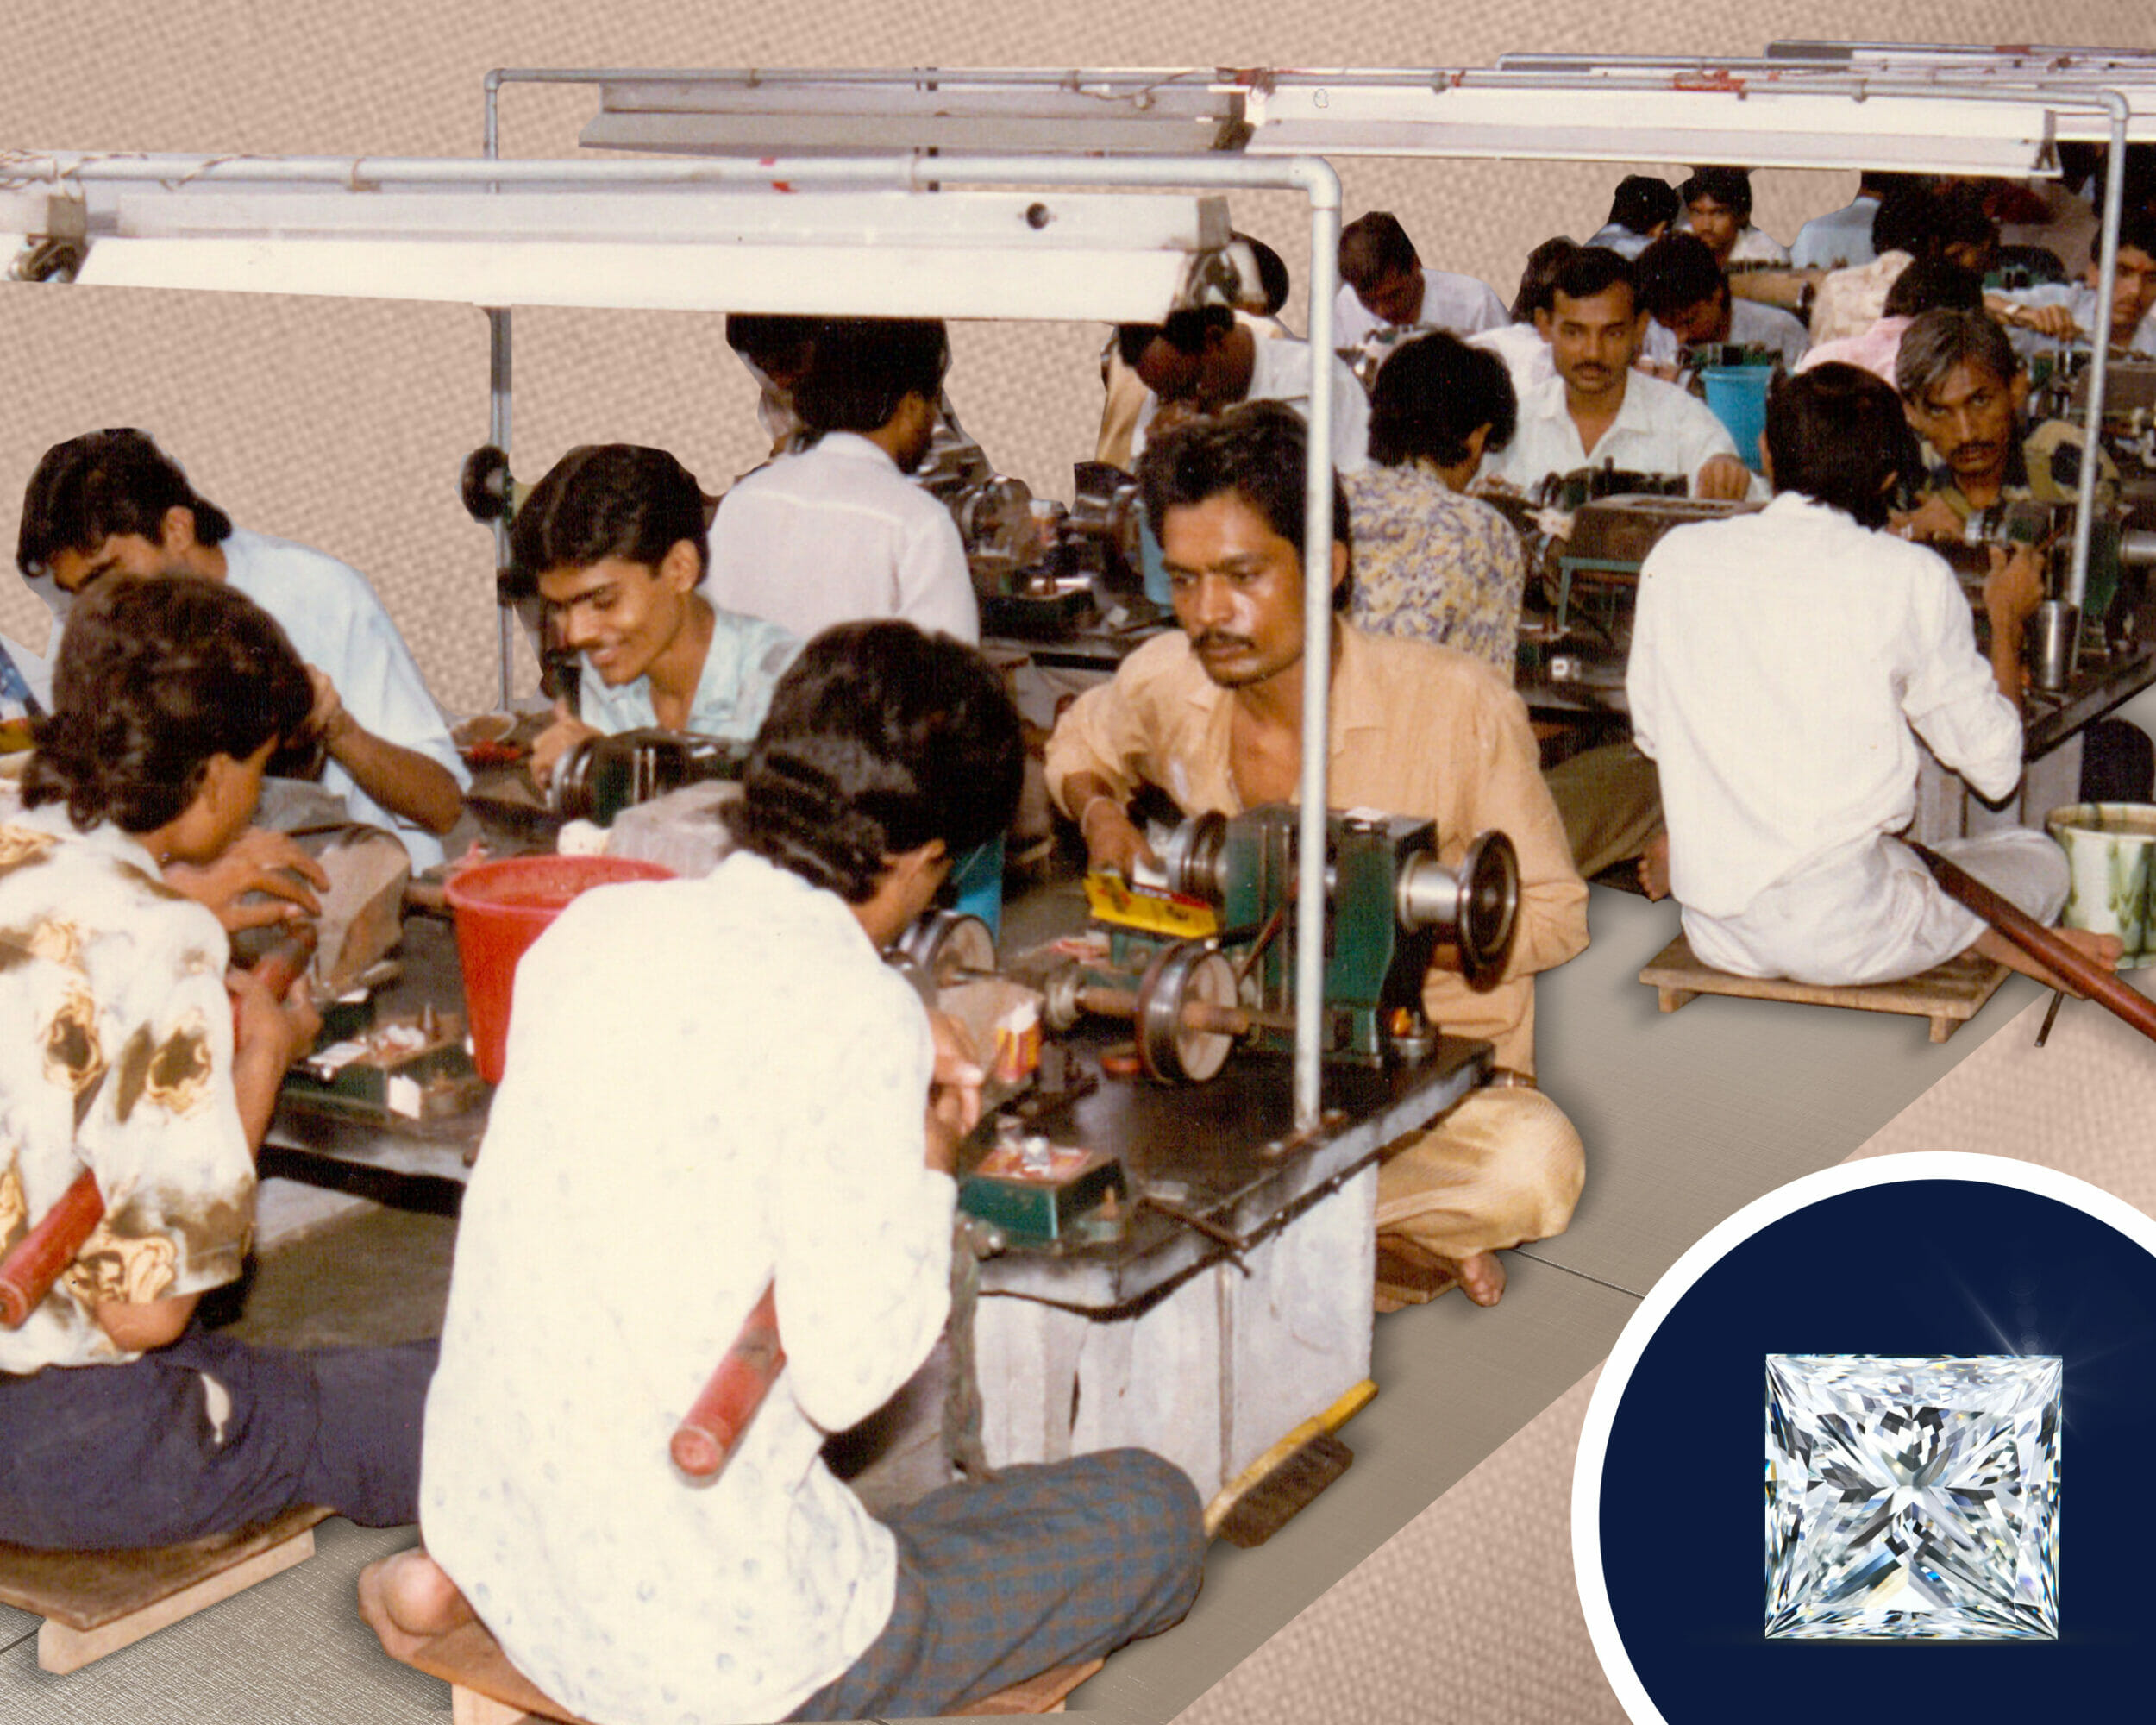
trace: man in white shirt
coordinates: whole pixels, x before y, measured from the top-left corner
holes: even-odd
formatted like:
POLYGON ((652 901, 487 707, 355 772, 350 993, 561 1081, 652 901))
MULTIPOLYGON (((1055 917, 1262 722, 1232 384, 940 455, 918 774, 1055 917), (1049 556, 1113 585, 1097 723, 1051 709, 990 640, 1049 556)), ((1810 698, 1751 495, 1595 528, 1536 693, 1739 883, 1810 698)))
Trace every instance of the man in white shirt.
POLYGON ((1833 270, 1871 262, 1876 255, 1872 234, 1873 221, 1887 193, 1896 185, 1915 177, 1890 172, 1867 169, 1860 172, 1857 196, 1847 206, 1804 222, 1789 249, 1792 268, 1833 270))
POLYGON ((1341 232, 1338 256, 1341 285, 1335 299, 1334 347, 1345 354, 1359 348, 1371 337, 1387 330, 1426 326, 1445 329, 1463 337, 1503 326, 1510 320, 1503 301, 1487 284, 1464 274, 1426 269, 1398 219, 1387 211, 1371 211, 1347 225, 1341 232))
POLYGON ((768 619, 806 639, 832 624, 864 618, 900 618, 969 643, 979 638, 978 608, 961 537, 944 505, 906 478, 929 449, 950 348, 940 320, 833 320, 819 328, 809 370, 793 387, 793 411, 818 439, 812 448, 776 459, 729 490, 711 524, 705 595, 718 608, 768 619))
POLYGON ((1675 367, 1683 350, 1720 342, 1765 348, 1775 353, 1785 368, 1793 370, 1806 351, 1808 339, 1803 324, 1791 314, 1771 305, 1732 296, 1726 273, 1697 235, 1682 233, 1664 235, 1645 249, 1634 263, 1639 298, 1651 319, 1641 352, 1647 361, 1675 367))
POLYGON ((117 429, 87 434, 47 450, 27 487, 17 551, 18 567, 61 619, 72 598, 108 574, 181 574, 229 582, 277 618, 308 665, 317 695, 310 728, 328 746, 323 786, 343 800, 353 819, 395 831, 418 869, 442 860, 439 837, 456 822, 468 776, 407 648, 361 574, 339 560, 303 546, 235 527, 225 512, 194 492, 181 468, 140 430, 117 429))
POLYGON ((1552 287, 1551 310, 1540 319, 1557 374, 1522 392, 1516 436, 1486 467, 1490 475, 1528 493, 1545 477, 1608 462, 1620 470, 1689 476, 1693 495, 1709 498, 1744 498, 1753 481, 1727 430, 1705 405, 1676 386, 1633 370, 1646 315, 1635 303, 1631 264, 1604 248, 1583 248, 1567 258, 1552 287))
POLYGON ((1623 178, 1615 191, 1607 221, 1585 243, 1606 248, 1635 260, 1647 247, 1667 233, 1677 217, 1681 207, 1674 187, 1658 177, 1635 173, 1623 178))
POLYGON ((1790 262, 1788 249, 1751 223, 1752 198, 1748 168, 1721 166, 1700 166, 1678 187, 1678 196, 1684 207, 1683 226, 1704 242, 1724 270, 1746 266, 1785 267, 1790 262))
MULTIPOLYGON (((2156 216, 2145 210, 2127 211, 2122 220, 2113 297, 2108 315, 2099 311, 2100 257, 2092 249, 2082 282, 2002 291, 1999 297, 2017 310, 2060 306, 2072 317, 2073 334, 2067 339, 2072 347, 2085 351, 2099 329, 2106 331, 2113 353, 2156 359, 2156 216)), ((2015 327, 2013 333, 2015 348, 2025 355, 2045 346, 2057 346, 2059 338, 2015 327)), ((2009 316, 2009 325, 2020 321, 2009 316)))
POLYGON ((1023 770, 1018 718, 994 672, 969 649, 886 620, 843 625, 812 642, 780 683, 745 771, 733 855, 706 879, 609 888, 581 896, 523 957, 505 1072, 461 1220, 441 1369, 428 1403, 420 1511, 428 1551, 404 1553, 372 1576, 361 1596, 386 1642, 479 1617, 521 1671, 569 1711, 594 1719, 746 1721, 937 1716, 1052 1666, 1097 1656, 1181 1619, 1202 1578, 1200 1501, 1181 1471, 1142 1450, 1107 1451, 948 1488, 878 1519, 819 1458, 825 1435, 866 1418, 912 1375, 939 1337, 948 1308, 956 1147, 979 1113, 980 1070, 879 953, 932 899, 953 858, 1006 825, 1023 770), (689 1480, 669 1460, 669 1437, 768 1287, 785 1363, 715 1480, 689 1480))
MULTIPOLYGON (((1263 340, 1226 305, 1209 305, 1174 311, 1162 325, 1127 324, 1118 327, 1119 348, 1152 393, 1140 416, 1130 450, 1133 459, 1142 454, 1149 437, 1196 417, 1212 416, 1241 401, 1281 400, 1307 417, 1313 353, 1307 342, 1283 336, 1263 340)), ((1367 465, 1368 400, 1346 364, 1328 354, 1333 380, 1332 453, 1338 471, 1356 472, 1367 465)))
MULTIPOLYGON (((1920 738, 1987 797, 2002 798, 2019 780, 2023 738, 2019 706, 2022 626, 2041 593, 2033 556, 1996 553, 1984 595, 1992 634, 1990 660, 1977 650, 1969 602, 1938 555, 1884 532, 1893 486, 1921 469, 1899 399, 1878 378, 1852 367, 1828 364, 1788 380, 1770 397, 1765 441, 1777 494, 1764 511, 1678 529, 1658 541, 1643 567, 1626 685, 1637 746, 1658 762, 1670 834, 1669 875, 1694 952, 1718 969, 1828 985, 1870 983, 1913 975, 1970 948, 2036 975, 2028 960, 1938 887, 1918 856, 1895 837, 1913 816, 1920 738)), ((2054 917, 2065 898, 2064 856, 2043 834, 2016 830, 1934 846, 2035 918, 2054 917)), ((2061 937, 2097 958, 2117 959, 2116 939, 2065 930, 2061 937)))

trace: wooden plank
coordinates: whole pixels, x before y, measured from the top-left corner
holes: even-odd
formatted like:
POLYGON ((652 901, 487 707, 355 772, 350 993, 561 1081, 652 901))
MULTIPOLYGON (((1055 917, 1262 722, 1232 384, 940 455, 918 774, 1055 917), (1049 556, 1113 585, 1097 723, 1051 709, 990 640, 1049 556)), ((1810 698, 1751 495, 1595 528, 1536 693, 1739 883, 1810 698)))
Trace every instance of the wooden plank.
MULTIPOLYGON (((505 1725, 530 1716, 568 1725, 586 1725, 584 1722, 545 1695, 513 1665, 483 1624, 474 1621, 423 1642, 404 1662, 453 1685, 453 1710, 461 1697, 470 1697, 467 1706, 483 1700, 505 1709, 501 1713, 473 1712, 469 1725, 505 1725)), ((463 1715, 458 1715, 458 1725, 466 1725, 463 1715)))
POLYGON ((329 1517, 329 1509, 303 1505, 257 1527, 169 1547, 90 1552, 51 1552, 0 1544, 0 1602, 77 1630, 88 1630, 140 1611, 288 1540, 329 1517))
POLYGON ((452 1684, 452 1725, 522 1725, 535 1716, 461 1684, 452 1684))
POLYGON ((56 1617, 47 1617, 38 1634, 40 1668, 53 1673, 69 1673, 241 1591, 310 1558, 315 1550, 312 1526, 134 1611, 86 1629, 73 1627, 56 1617))
POLYGON ((1699 962, 1681 933, 1638 974, 1640 982, 1657 988, 1663 1012, 1673 1011, 1690 999, 1703 994, 1829 1006, 1920 1017, 1929 1021, 1931 1041, 1942 1042, 1979 1010, 2010 974, 2006 966, 1969 951, 1908 979, 1869 985, 1815 985, 1789 980, 1744 977, 1714 969, 1699 962))

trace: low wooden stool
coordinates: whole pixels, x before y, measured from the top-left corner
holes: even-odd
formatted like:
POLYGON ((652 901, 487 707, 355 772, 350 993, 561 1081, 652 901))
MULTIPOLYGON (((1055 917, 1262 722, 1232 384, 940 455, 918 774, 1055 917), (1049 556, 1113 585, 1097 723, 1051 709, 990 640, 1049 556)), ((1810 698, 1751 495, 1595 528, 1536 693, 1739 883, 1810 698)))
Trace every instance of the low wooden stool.
MULTIPOLYGON (((422 1643, 404 1662, 451 1684, 453 1725, 520 1725, 530 1720, 553 1722, 557 1725, 589 1725, 545 1696, 510 1662, 492 1634, 475 1621, 422 1643)), ((1097 1659, 1080 1664, 1056 1667, 960 1709, 952 1716, 1036 1715, 1063 1712, 1067 1696, 1106 1663, 1097 1659)))
POLYGON ((1984 1005, 2010 973, 2007 966, 1969 951, 1908 979, 1870 985, 1821 986, 1781 979, 1753 979, 1714 969, 1698 961, 1682 932, 1639 973, 1639 981, 1657 988, 1661 1012, 1671 1013, 1702 994, 1826 1005, 1928 1019, 1930 1041, 1944 1043, 1984 1005))
POLYGON ((45 1618, 39 1634, 39 1665, 48 1672, 71 1672, 245 1590, 313 1555, 313 1527, 333 1513, 323 1508, 303 1505, 253 1529, 216 1535, 177 1546, 84 1553, 57 1552, 0 1544, 0 1602, 45 1618))

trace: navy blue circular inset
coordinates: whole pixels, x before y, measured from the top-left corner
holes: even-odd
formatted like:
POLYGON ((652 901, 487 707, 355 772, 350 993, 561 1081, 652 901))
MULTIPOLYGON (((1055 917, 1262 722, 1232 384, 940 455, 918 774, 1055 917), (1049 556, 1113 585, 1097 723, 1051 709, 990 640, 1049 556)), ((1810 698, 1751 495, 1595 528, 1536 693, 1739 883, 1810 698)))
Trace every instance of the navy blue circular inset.
POLYGON ((1930 1717, 2009 1718, 2020 1709, 2103 1715, 2147 1711, 2151 1532, 2145 1496, 2149 1440, 2156 1416, 2156 1257, 2113 1226, 2068 1204, 2017 1188, 1954 1180, 1920 1180, 1871 1186, 1822 1199, 1764 1226, 1698 1276, 1646 1342, 1615 1409, 1601 1469, 1599 1511, 1602 1571, 1617 1632, 1640 1684, 1670 1725, 1815 1725, 1821 1716, 1871 1710, 1897 1694, 1930 1717), (2063 1358, 2058 1641, 1768 1640, 1764 1632, 1762 1471, 1764 1355, 1779 1352, 1907 1355, 2056 1354, 2063 1358))

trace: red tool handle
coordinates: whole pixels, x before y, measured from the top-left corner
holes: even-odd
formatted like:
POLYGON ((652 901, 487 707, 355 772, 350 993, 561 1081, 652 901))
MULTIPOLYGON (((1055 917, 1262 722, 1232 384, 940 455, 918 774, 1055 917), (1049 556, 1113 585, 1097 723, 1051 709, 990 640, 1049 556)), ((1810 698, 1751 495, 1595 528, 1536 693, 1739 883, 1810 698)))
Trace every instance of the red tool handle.
POLYGON ((671 1440, 670 1454, 676 1465, 693 1480, 707 1482, 717 1477, 783 1367, 786 1359, 777 1327, 774 1284, 768 1284, 671 1440))
POLYGON ((2083 994, 2151 1039, 2156 1040, 2156 1003, 2098 964, 1950 861, 1921 844, 1911 844, 1940 883, 1943 890, 1992 925, 2007 940, 2083 994))
POLYGON ((104 1214, 104 1200, 92 1173, 85 1170, 41 1220, 12 1247, 0 1263, 0 1323, 10 1329, 20 1327, 79 1251, 104 1214))
MULTIPOLYGON (((79 1251, 104 1216, 104 1200, 92 1172, 87 1169, 74 1180, 45 1216, 0 1258, 0 1324, 10 1329, 20 1327, 79 1251)), ((253 973, 280 999, 304 969, 314 950, 317 931, 309 922, 273 944, 257 963, 253 973)))

